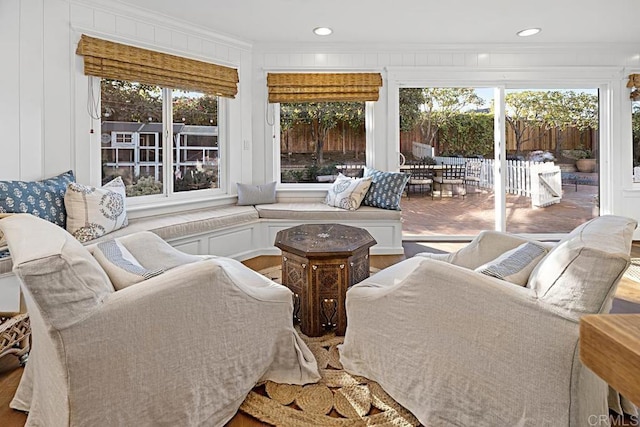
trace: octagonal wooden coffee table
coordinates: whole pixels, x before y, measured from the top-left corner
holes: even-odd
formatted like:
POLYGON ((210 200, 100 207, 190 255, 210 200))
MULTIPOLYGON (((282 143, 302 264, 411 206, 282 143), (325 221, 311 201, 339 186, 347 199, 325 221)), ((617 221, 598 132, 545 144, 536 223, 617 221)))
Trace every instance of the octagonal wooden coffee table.
POLYGON ((337 335, 344 335, 346 328, 346 315, 345 304, 346 292, 349 287, 369 277, 369 248, 378 242, 364 229, 338 224, 306 224, 279 231, 276 235, 275 246, 282 250, 282 283, 294 293, 294 318, 300 321, 300 329, 305 335, 313 337, 322 335, 324 331, 335 327, 337 335))

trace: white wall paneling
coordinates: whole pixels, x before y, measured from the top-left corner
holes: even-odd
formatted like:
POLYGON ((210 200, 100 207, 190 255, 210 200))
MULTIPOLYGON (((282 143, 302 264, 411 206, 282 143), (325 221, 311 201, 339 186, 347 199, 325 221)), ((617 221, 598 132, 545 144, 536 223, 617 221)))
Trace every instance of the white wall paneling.
POLYGON ((74 54, 78 36, 83 33, 137 46, 240 68, 240 82, 238 98, 227 101, 230 173, 226 177, 230 193, 235 191, 235 182, 260 183, 275 178, 272 130, 266 123, 267 111, 266 72, 270 70, 289 71, 378 71, 383 73, 383 87, 373 109, 373 147, 370 158, 374 167, 393 170, 397 164, 397 88, 410 83, 427 81, 463 85, 469 82, 492 84, 535 83, 590 84, 607 94, 611 119, 603 137, 610 146, 602 151, 603 206, 603 212, 626 214, 640 219, 640 187, 631 184, 629 159, 631 139, 628 92, 624 85, 627 71, 640 69, 640 57, 637 46, 587 45, 373 45, 298 44, 255 45, 165 16, 107 0, 2 0, 0 4, 0 43, 5 61, 0 69, 3 92, 0 102, 0 121, 3 137, 0 164, 0 179, 40 179, 73 168, 80 181, 98 184, 100 167, 92 129, 92 123, 86 111, 88 81, 82 72, 82 61, 74 54))
POLYGON ((43 80, 44 84, 42 88, 44 109, 42 142, 43 146, 44 167, 43 174, 46 178, 74 168, 74 133, 71 128, 75 122, 73 115, 72 84, 74 71, 73 62, 74 50, 70 50, 69 3, 63 0, 47 0, 42 2, 44 7, 43 55, 42 60, 43 80))
POLYGON ((0 50, 3 56, 3 64, 0 68, 0 80, 3 84, 0 100, 0 130, 3 136, 0 145, 2 152, 0 159, 0 179, 13 179, 20 178, 20 58, 20 0, 6 0, 0 2, 0 50))

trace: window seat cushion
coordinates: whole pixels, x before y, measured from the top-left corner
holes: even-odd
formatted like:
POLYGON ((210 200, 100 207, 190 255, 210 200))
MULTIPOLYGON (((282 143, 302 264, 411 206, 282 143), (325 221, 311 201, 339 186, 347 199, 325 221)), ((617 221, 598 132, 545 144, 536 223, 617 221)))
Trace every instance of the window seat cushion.
POLYGON ((185 211, 176 213, 131 219, 128 226, 92 241, 88 243, 97 243, 114 238, 131 234, 140 231, 151 231, 163 239, 167 240, 199 234, 226 227, 258 220, 258 214, 252 206, 225 205, 219 207, 185 211))
MULTIPOLYGON (((151 231, 163 239, 168 240, 209 232, 214 230, 259 220, 257 211, 251 206, 226 205, 213 208, 208 208, 140 218, 129 219, 129 225, 93 240, 86 242, 86 244, 95 244, 141 231, 151 231)), ((0 258, 0 275, 10 273, 12 268, 12 261, 10 257, 0 258)))
POLYGON ((395 220, 399 221, 401 218, 401 211, 383 209, 367 206, 361 206, 357 209, 352 211, 326 205, 325 203, 319 202, 295 202, 293 203, 280 203, 260 205, 255 206, 260 218, 267 219, 300 220, 328 221, 345 220, 395 220))

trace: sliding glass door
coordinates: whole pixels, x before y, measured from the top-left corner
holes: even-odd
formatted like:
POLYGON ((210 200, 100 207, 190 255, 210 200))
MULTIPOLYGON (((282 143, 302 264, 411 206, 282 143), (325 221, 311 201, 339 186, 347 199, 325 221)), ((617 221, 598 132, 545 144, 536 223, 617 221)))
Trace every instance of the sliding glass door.
POLYGON ((416 177, 409 182, 407 194, 402 203, 403 231, 406 237, 472 236, 485 229, 505 229, 510 232, 529 234, 548 234, 565 233, 597 214, 599 181, 597 158, 599 152, 598 89, 497 89, 490 87, 412 87, 399 89, 399 115, 401 168, 416 177), (449 175, 447 171, 455 166, 463 172, 460 176, 449 175), (421 177, 422 170, 429 167, 432 177, 421 177))
POLYGON ((594 88, 527 89, 505 89, 506 157, 505 174, 506 212, 506 230, 515 233, 550 234, 569 232, 578 225, 598 215, 599 173, 598 165, 599 145, 599 132, 598 91, 594 88))

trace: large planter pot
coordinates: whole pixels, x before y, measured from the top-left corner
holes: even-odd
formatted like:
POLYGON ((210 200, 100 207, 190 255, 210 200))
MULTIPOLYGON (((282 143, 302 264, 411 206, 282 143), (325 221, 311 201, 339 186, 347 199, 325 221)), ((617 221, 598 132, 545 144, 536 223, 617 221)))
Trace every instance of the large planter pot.
POLYGON ((576 160, 576 168, 577 168, 579 172, 594 172, 596 168, 596 159, 590 158, 586 158, 588 159, 580 159, 576 160))

